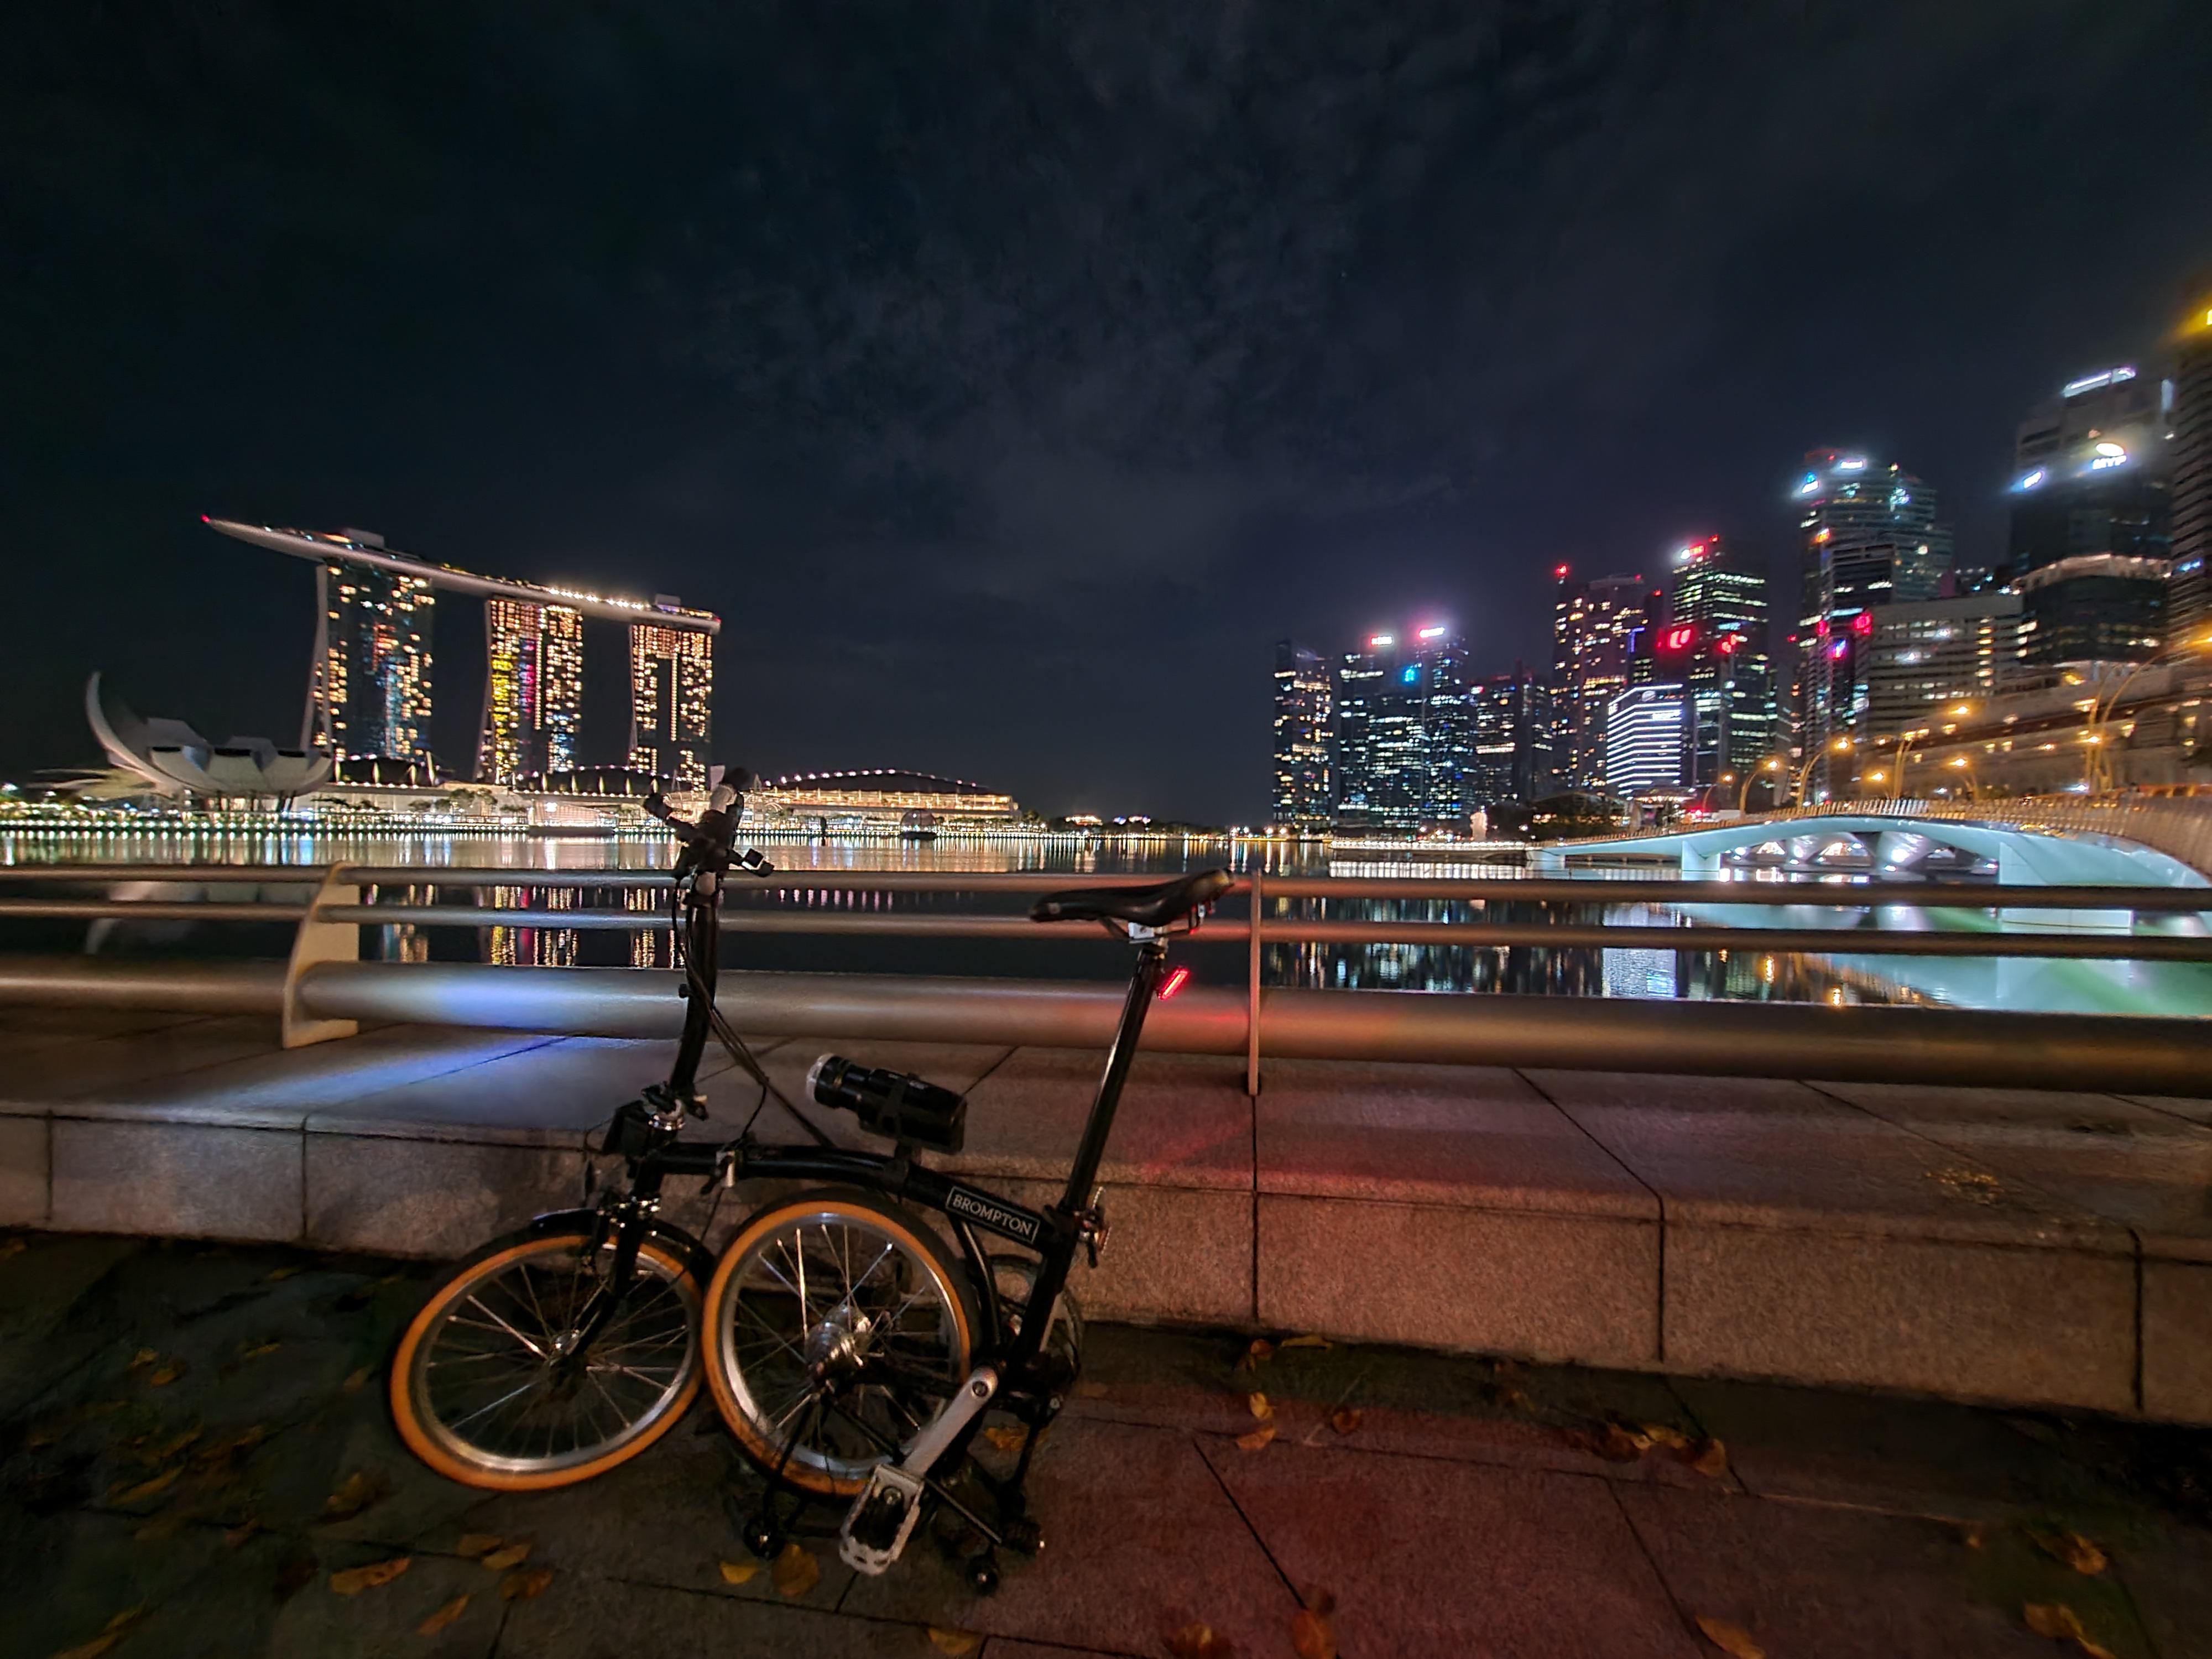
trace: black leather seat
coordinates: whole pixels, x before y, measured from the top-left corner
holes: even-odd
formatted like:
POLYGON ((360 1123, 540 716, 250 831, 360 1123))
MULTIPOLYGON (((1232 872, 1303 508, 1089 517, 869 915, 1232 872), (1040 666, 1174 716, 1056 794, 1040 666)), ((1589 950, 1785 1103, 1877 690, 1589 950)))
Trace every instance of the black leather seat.
POLYGON ((1038 900, 1030 911, 1031 919, 1036 921, 1115 920, 1152 929, 1170 926, 1218 899, 1235 884, 1228 870, 1215 868, 1192 872, 1170 881, 1150 886, 1069 890, 1048 895, 1038 900))

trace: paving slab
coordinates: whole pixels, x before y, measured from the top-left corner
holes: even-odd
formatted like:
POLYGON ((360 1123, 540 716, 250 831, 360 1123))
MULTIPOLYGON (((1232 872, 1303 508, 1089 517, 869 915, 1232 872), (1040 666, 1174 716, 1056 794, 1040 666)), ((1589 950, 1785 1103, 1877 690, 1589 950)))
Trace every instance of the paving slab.
POLYGON ((56 1119, 51 1123, 52 1182, 48 1225, 64 1231, 239 1240, 286 1241, 301 1237, 303 1196, 300 1135, 294 1132, 151 1122, 56 1119))
POLYGON ((61 1044, 43 1044, 9 1058, 0 1070, 0 1112, 41 1112, 57 1104, 132 1082, 185 1073, 205 1066, 282 1051, 276 1022, 266 1017, 240 1016, 192 1020, 177 1024, 61 1044))
POLYGON ((51 1181, 51 1127, 46 1117, 40 1116, 0 1116, 0 1226, 44 1225, 48 1218, 51 1181))
MULTIPOLYGON (((310 1132, 434 1140, 461 1140, 517 1146, 580 1146, 585 1133, 597 1128, 648 1084, 666 1079, 678 1047, 674 1042, 568 1036, 518 1042, 511 1050, 397 1086, 381 1086, 373 1076, 362 1090, 310 1113, 306 1122, 310 1132)), ((726 1054, 716 1054, 702 1062, 700 1074, 710 1094, 729 1099, 735 1088, 712 1086, 730 1067, 726 1054)))
POLYGON ((456 1074, 556 1041, 541 1036, 422 1026, 386 1026, 345 1038, 287 1051, 281 1049, 168 1074, 131 1079, 76 1095, 53 1109, 66 1116, 297 1129, 316 1111, 337 1108, 356 1098, 442 1074, 456 1074))
POLYGON ((1030 1486, 1033 1512, 1044 1529, 1046 1547, 1040 1557, 1006 1565, 1000 1589, 988 1599, 974 1597, 939 1552, 923 1542, 910 1551, 895 1574, 855 1580, 841 1608, 845 1613, 1112 1652, 1163 1653, 1167 1637, 1193 1623, 1206 1623, 1243 1655, 1283 1652, 1296 1602, 1188 1435, 1165 1430, 1064 1419, 1037 1452, 1030 1486))
MULTIPOLYGON (((1685 1614, 1733 1623, 1769 1653, 1796 1659, 1893 1659, 1906 1654, 2050 1659, 2055 1645, 2024 1627, 2016 1601, 2001 1602, 1985 1577, 1992 1542, 1970 1548, 1964 1528, 1929 1519, 1689 1491, 1623 1487, 1619 1501, 1685 1614)), ((2120 1634, 2106 1607, 2084 1605, 2079 1577, 2047 1561, 2048 1572, 2031 1571, 2027 1581, 2055 1599, 2069 1596, 2098 1636, 2118 1649, 2120 1634)))
POLYGON ((2207 1127, 2212 1127, 2212 1097, 2148 1096, 2129 1095, 2121 1097, 2141 1105, 2207 1127))
POLYGON ((658 1659, 727 1659, 739 1654, 767 1659, 925 1659, 933 1652, 924 1629, 902 1623, 838 1617, 824 1612, 702 1593, 619 1583, 556 1583, 541 1598, 514 1605, 501 1636, 500 1650, 535 1659, 603 1659, 603 1656, 650 1652, 658 1659))
POLYGON ((2089 1093, 1822 1082, 1815 1086, 1915 1133, 2133 1231, 2146 1257, 2212 1262, 2212 1130, 2118 1097, 2089 1093))
MULTIPOLYGON (((1335 1595, 1337 1636, 1346 1654, 1487 1654, 1694 1659, 1700 1647, 1683 1627, 1605 1481, 1440 1460, 1275 1443, 1249 1453, 1226 1439, 1206 1437, 1204 1451, 1271 1558, 1303 1596, 1335 1595)), ((1283 1651, 1285 1632, 1254 1650, 1283 1651)))
POLYGON ((1255 1109, 1256 1178, 1260 1193, 1658 1221, 1659 1206, 1655 1194, 1613 1154, 1516 1073, 1498 1067, 1308 1060, 1271 1061, 1255 1109))
POLYGON ((162 1601, 209 1570, 224 1553, 219 1532, 200 1529, 153 1545, 135 1537, 141 1523, 131 1517, 70 1510, 39 1515, 9 1505, 0 1510, 0 1595, 8 1609, 5 1648, 12 1653, 34 1656, 58 1653, 94 1640, 114 1617, 162 1601))
POLYGON ((169 1011, 97 1008, 33 1007, 11 1006, 0 1009, 0 1064, 34 1048, 57 1043, 83 1042, 195 1024, 211 1017, 206 1014, 169 1011))
MULTIPOLYGON (((402 1138, 387 1131, 368 1133, 326 1133, 313 1128, 293 1145, 304 1145, 301 1203, 304 1218, 292 1235, 323 1248, 375 1252, 398 1256, 456 1257, 527 1222, 537 1213, 583 1203, 583 1131, 565 1131, 567 1144, 485 1144, 471 1139, 402 1138)), ((203 1135, 238 1132, 198 1130, 203 1135)))
POLYGON ((2142 1267, 2142 1407, 2146 1414, 2157 1419, 2199 1424, 2212 1423, 2212 1264, 2148 1261, 2142 1267))
POLYGON ((1953 1151, 1931 1147, 1926 1140, 1803 1084, 1771 1079, 1659 1077, 1627 1073, 1529 1071, 1529 1079, 1661 1197, 1669 1227, 1683 1223, 1990 1243, 2064 1246, 2124 1256, 2134 1250, 2126 1230, 1953 1151))

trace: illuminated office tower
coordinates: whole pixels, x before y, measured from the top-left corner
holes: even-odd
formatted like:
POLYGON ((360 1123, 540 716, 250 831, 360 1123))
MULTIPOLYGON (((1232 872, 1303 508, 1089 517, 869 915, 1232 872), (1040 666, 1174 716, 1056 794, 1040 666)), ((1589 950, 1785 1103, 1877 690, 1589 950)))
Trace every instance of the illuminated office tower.
POLYGON ((1668 636, 1683 659, 1679 670, 1662 663, 1662 678, 1680 678, 1690 697, 1692 729, 1686 782, 1699 787, 1716 785, 1730 775, 1739 780, 1774 753, 1778 739, 1774 667, 1771 653, 1766 575, 1714 536, 1679 549, 1668 636))
POLYGON ((1867 646, 1869 696, 1868 731, 1878 739, 1939 725, 1943 713, 1962 702, 1976 702, 2000 689, 2019 670, 2027 652, 2022 595, 2010 589, 1992 588, 1953 598, 1875 607, 1867 646))
POLYGON ((2200 637, 2212 617, 2212 272, 2196 281, 2176 351, 2171 420, 2172 569, 2166 615, 2167 637, 2176 643, 2200 637))
POLYGON ((333 560, 318 563, 319 622, 316 655, 302 747, 315 747, 320 736, 337 759, 428 759, 431 696, 433 595, 429 579, 333 560))
POLYGON ((1469 794, 1474 805, 1486 810, 1501 805, 1529 803, 1557 793, 1559 786, 1553 691, 1539 678, 1517 663, 1511 672, 1488 677, 1480 681, 1469 697, 1474 720, 1474 769, 1469 794))
POLYGON ((524 778, 574 768, 582 665, 582 614, 570 607, 495 597, 486 599, 487 677, 477 775, 479 781, 510 787, 524 778))
POLYGON ((1690 757, 1690 700, 1683 684, 1668 682, 1653 682, 1632 687, 1609 700, 1607 714, 1607 788, 1623 797, 1644 789, 1684 785, 1690 757))
POLYGON ((1935 599, 1952 559, 1952 532, 1940 520, 1936 490, 1895 464, 1881 465, 1863 455, 1820 449, 1808 453, 1808 469, 1792 494, 1800 513, 1802 553, 1798 732, 1804 753, 1819 756, 1809 787, 1825 787, 1831 744, 1841 737, 1861 735, 1869 708, 1868 651, 1875 607, 1935 599))
POLYGON ((2146 660, 2157 654, 2166 639, 2166 606, 2173 573, 2168 434, 2173 385, 2123 364, 2078 377, 2033 411, 2020 430, 2011 492, 2008 579, 2024 598, 2028 661, 2040 665, 2084 660, 2146 660))
POLYGON ((1319 654, 1287 640, 1276 644, 1274 664, 1274 824, 1302 833, 1322 831, 1329 826, 1334 804, 1329 744, 1333 697, 1329 666, 1319 654))
POLYGON ((1403 644, 1395 632, 1370 635, 1364 650, 1345 654, 1338 669, 1333 761, 1336 790, 1335 823, 1346 833, 1412 836, 1425 830, 1466 834, 1475 806, 1475 716, 1466 644, 1453 630, 1435 624, 1414 630, 1403 644))
POLYGON ((709 755, 713 681, 712 636, 706 632, 639 623, 630 628, 632 710, 629 762, 632 768, 672 781, 678 789, 703 789, 709 755))
POLYGON ((1555 739, 1567 787, 1577 789, 1607 788, 1607 709, 1610 701, 1629 685, 1634 644, 1638 633, 1653 621, 1650 590, 1641 575, 1614 575, 1586 581, 1573 581, 1568 565, 1556 567, 1553 676, 1555 739))

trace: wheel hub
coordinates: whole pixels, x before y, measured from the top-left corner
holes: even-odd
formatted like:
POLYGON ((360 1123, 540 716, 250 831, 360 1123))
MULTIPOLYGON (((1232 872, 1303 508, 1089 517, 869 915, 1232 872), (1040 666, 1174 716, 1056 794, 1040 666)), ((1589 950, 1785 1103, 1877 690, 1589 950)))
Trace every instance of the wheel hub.
POLYGON ((860 1370, 872 1329, 871 1321, 842 1310, 814 1327, 809 1334, 805 1349, 807 1371, 818 1381, 836 1374, 853 1374, 860 1370))

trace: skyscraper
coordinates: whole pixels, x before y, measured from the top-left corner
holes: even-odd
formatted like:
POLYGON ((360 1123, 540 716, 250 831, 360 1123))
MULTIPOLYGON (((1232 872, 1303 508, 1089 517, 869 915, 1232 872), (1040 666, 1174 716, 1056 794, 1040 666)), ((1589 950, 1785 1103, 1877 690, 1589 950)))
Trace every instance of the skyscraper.
POLYGON ((2212 272, 2206 272, 2195 282, 2176 349, 2171 422, 2172 585, 2166 618, 2169 639, 2178 641, 2198 637, 2212 617, 2212 272))
POLYGON ((633 769, 670 780, 680 789, 696 790, 704 787, 710 754, 713 678, 712 636, 705 632, 637 622, 630 627, 632 711, 629 763, 633 769))
POLYGON ((574 608, 495 597, 486 599, 487 679, 477 770, 477 781, 510 786, 527 775, 573 769, 582 687, 582 616, 574 608))
POLYGON ((1273 678, 1274 823, 1304 835, 1325 830, 1331 823, 1334 803, 1329 745, 1333 700, 1331 678, 1327 662, 1317 653, 1287 640, 1276 644, 1273 678))
POLYGON ((326 735, 331 754, 340 759, 428 760, 429 757, 428 725, 431 707, 433 595, 429 578, 328 559, 317 564, 318 638, 302 748, 316 747, 317 730, 326 735))
POLYGON ((2046 665, 2080 660, 2146 660, 2163 645, 2172 548, 2167 435, 2172 385, 2122 364, 2078 377, 2033 411, 2020 430, 2013 481, 2007 574, 2026 599, 2029 661, 2046 665))
POLYGON ((1335 823, 1346 833, 1410 836, 1425 830, 1464 834, 1474 807, 1469 792, 1474 769, 1474 714, 1468 697, 1471 682, 1464 640, 1443 625, 1427 625, 1404 637, 1395 632, 1372 635, 1363 650, 1346 653, 1338 667, 1333 764, 1336 789, 1335 823))
POLYGON ((1677 574, 1664 655, 1680 655, 1680 665, 1660 664, 1658 678, 1680 678, 1690 698, 1692 726, 1686 782, 1699 787, 1716 784, 1726 775, 1741 775, 1774 752, 1778 739, 1775 674, 1771 651, 1766 574, 1714 536, 1679 549, 1675 557, 1677 574))
POLYGON ((1680 786, 1686 782, 1690 735, 1689 700, 1684 686, 1677 683, 1655 682, 1629 688, 1612 699, 1607 706, 1607 787, 1613 793, 1626 796, 1643 789, 1680 786))
POLYGON ((1813 783, 1826 786, 1823 772, 1833 738, 1859 732, 1868 708, 1865 653, 1874 606, 1934 599, 1952 558, 1951 532, 1940 520, 1936 491, 1895 464, 1881 465, 1863 455, 1820 449, 1808 453, 1809 468, 1794 491, 1802 541, 1798 724, 1805 753, 1820 755, 1813 783))
POLYGON ((1573 580, 1568 565, 1555 568, 1554 659, 1553 680, 1559 744, 1568 787, 1581 789, 1605 789, 1608 703, 1629 683, 1637 632, 1650 623, 1650 589, 1641 575, 1615 575, 1583 582, 1573 580))
POLYGON ((1560 784, 1553 691, 1542 679, 1517 663, 1512 672, 1480 679, 1469 697, 1474 716, 1474 766, 1468 794, 1472 806, 1487 811, 1505 805, 1529 803, 1558 793, 1560 784))
POLYGON ((1975 702, 1993 694, 2019 667, 2025 657, 2023 602, 2017 592, 1994 588, 1957 597, 1875 607, 1866 650, 1869 708, 1867 731, 1874 738, 1889 738, 1925 726, 1942 710, 1964 701, 1975 702))

